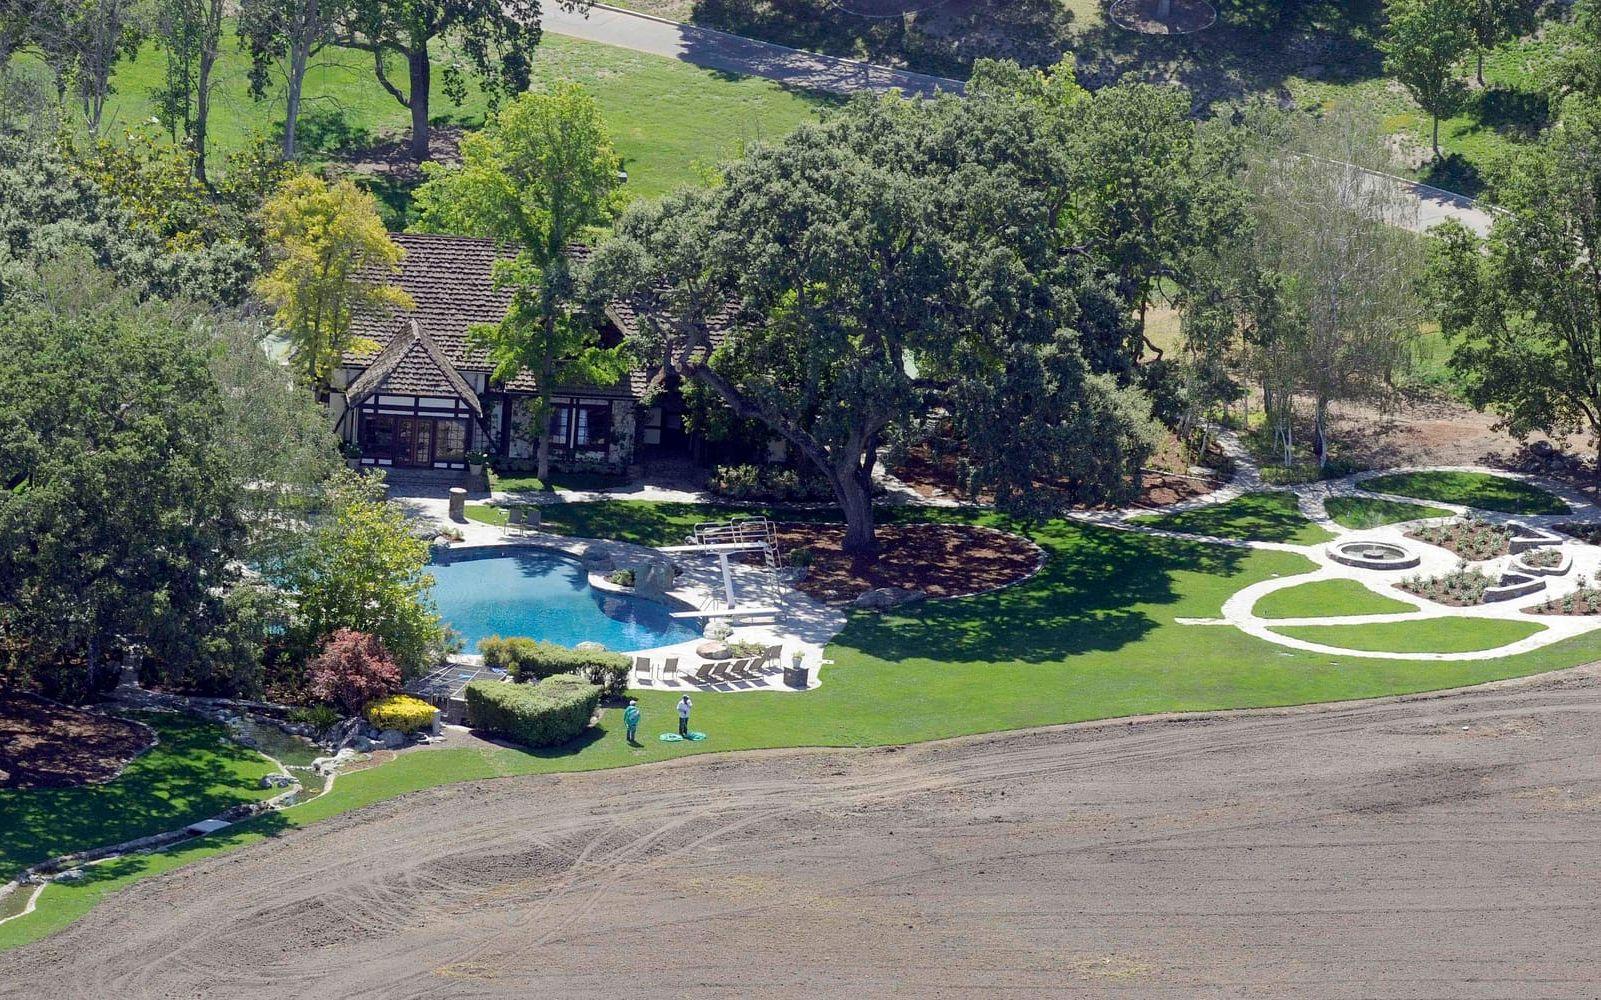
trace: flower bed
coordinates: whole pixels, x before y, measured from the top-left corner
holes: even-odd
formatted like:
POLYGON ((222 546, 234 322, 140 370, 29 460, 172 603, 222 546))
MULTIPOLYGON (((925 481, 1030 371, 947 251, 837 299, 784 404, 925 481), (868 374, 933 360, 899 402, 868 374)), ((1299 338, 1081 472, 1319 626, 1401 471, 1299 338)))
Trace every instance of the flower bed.
POLYGON ((1574 591, 1561 597, 1554 597, 1541 604, 1525 609, 1526 613, 1540 615, 1601 615, 1601 587, 1586 585, 1581 577, 1579 587, 1574 591))
POLYGON ((1561 550, 1556 548, 1542 548, 1526 552, 1521 557, 1522 562, 1532 568, 1555 568, 1561 565, 1563 560, 1563 554, 1561 550))
POLYGON ((1433 577, 1412 576, 1402 581, 1398 586, 1402 590, 1438 603, 1453 606, 1470 606, 1482 603, 1486 592, 1495 582, 1495 578, 1480 570, 1464 566, 1451 573, 1433 577))
POLYGON ((1442 547, 1469 561, 1484 561, 1508 553, 1512 533, 1510 529, 1478 518, 1468 517, 1437 525, 1423 525, 1408 532, 1406 537, 1442 547))

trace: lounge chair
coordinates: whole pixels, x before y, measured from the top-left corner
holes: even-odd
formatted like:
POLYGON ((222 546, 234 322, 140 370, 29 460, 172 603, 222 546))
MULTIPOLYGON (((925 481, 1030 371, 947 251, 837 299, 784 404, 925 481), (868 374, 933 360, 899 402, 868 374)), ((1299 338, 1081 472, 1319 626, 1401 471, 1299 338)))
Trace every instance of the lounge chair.
POLYGON ((743 679, 750 676, 752 669, 758 658, 754 657, 743 657, 735 660, 731 663, 725 677, 727 679, 743 679))
POLYGON ((782 644, 777 644, 766 647, 759 664, 760 668, 764 670, 781 663, 783 647, 782 644))
POLYGON ((718 679, 714 673, 727 661, 715 660, 708 660, 701 663, 696 667, 691 679, 700 683, 710 683, 718 679))
POLYGON ((652 680, 652 666, 650 658, 645 656, 634 656, 634 676, 636 680, 648 682, 652 680))
POLYGON ((675 656, 665 658, 662 665, 661 678, 664 681, 676 681, 678 677, 678 666, 679 658, 675 656))

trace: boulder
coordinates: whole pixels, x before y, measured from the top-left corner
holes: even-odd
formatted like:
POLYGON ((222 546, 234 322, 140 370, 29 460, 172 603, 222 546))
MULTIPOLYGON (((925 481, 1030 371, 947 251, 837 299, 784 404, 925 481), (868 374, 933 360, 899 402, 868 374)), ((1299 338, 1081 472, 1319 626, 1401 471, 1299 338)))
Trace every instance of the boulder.
POLYGON ((674 578, 673 564, 663 561, 651 561, 635 569, 635 591, 649 595, 659 595, 672 588, 674 578))
POLYGON ((278 788, 289 787, 295 784, 296 780, 289 775, 281 773, 265 774, 260 780, 259 787, 264 788, 278 788))
POLYGON ((870 590, 860 595, 852 604, 856 608, 881 611, 924 600, 927 596, 922 590, 896 587, 885 587, 870 590))
POLYGON ((388 729, 381 732, 377 738, 377 743, 385 749, 396 750, 404 746, 406 742, 406 735, 395 729, 388 729))

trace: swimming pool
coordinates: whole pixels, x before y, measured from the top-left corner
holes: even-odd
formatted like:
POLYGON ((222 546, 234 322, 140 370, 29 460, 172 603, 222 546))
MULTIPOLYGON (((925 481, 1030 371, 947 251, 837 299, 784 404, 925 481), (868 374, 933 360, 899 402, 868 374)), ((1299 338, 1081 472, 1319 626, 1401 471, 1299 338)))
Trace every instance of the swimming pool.
POLYGON ((652 648, 698 638, 699 631, 672 617, 666 605, 635 597, 598 591, 589 586, 586 574, 579 562, 550 551, 495 548, 481 553, 457 550, 446 554, 429 569, 436 581, 434 596, 441 617, 462 636, 468 651, 476 652, 479 641, 488 636, 525 636, 571 646, 591 640, 618 651, 652 648))

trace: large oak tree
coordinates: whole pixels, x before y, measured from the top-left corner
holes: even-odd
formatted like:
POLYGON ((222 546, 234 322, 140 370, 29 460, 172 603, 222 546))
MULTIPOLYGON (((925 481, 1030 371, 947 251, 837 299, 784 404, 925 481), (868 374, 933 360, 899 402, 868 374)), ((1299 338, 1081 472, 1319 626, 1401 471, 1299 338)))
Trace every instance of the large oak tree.
POLYGON ((862 554, 874 549, 871 477, 886 432, 938 409, 952 414, 972 449, 970 486, 993 488, 1001 506, 1035 512, 1049 484, 1077 499, 1121 498, 1151 443, 1149 409, 1143 395, 1091 370, 1079 326, 1104 313, 1112 291, 1084 254, 1073 251, 1059 217, 1059 187, 1037 185, 1033 176, 1056 137, 1040 107, 1007 90, 963 100, 914 101, 860 98, 822 124, 803 127, 779 145, 755 147, 714 188, 688 191, 631 210, 596 255, 592 276, 595 294, 631 302, 640 318, 638 351, 705 385, 741 417, 759 419, 827 478, 847 519, 846 548, 862 554))
MULTIPOLYGON (((529 87, 532 52, 540 37, 540 0, 354 0, 340 15, 334 32, 337 44, 371 53, 378 81, 387 93, 410 111, 412 124, 410 153, 416 161, 428 159, 433 83, 432 49, 449 41, 491 96, 519 93, 529 87), (405 80, 391 80, 392 60, 398 60, 405 72, 405 80)), ((466 80, 453 62, 442 78, 447 95, 459 102, 465 94, 466 80)))

